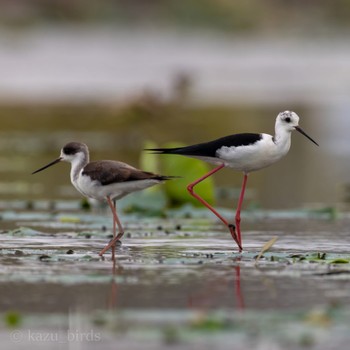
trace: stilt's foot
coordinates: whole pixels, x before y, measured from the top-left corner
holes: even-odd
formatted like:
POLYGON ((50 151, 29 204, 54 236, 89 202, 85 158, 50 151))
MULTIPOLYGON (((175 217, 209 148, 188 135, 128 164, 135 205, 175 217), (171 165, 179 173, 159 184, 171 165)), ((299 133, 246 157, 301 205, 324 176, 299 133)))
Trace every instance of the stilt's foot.
POLYGON ((122 243, 118 238, 118 237, 111 239, 110 241, 106 246, 106 247, 101 250, 99 254, 101 256, 112 247, 118 247, 122 245, 122 243))
POLYGON ((228 227, 230 231, 232 237, 236 243, 239 249, 239 252, 242 252, 242 246, 240 242, 239 241, 237 234, 236 235, 235 225, 231 224, 229 224, 228 227))

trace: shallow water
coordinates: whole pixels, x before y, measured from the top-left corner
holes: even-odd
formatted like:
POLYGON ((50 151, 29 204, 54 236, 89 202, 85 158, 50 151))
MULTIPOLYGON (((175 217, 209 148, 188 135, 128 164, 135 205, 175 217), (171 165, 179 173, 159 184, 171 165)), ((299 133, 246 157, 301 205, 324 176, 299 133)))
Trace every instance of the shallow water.
MULTIPOLYGON (((305 332, 320 349, 326 349, 322 342, 336 329, 339 333, 339 344, 345 340, 347 333, 340 330, 343 322, 350 319, 346 306, 350 301, 350 258, 347 231, 350 220, 344 213, 335 220, 322 213, 302 211, 252 211, 243 213, 244 251, 240 254, 223 226, 202 210, 192 210, 192 218, 185 218, 183 209, 169 211, 167 219, 145 217, 141 221, 136 214, 121 216, 126 225, 126 234, 122 244, 116 251, 116 262, 112 262, 110 251, 102 259, 97 254, 110 238, 111 220, 108 210, 98 209, 91 212, 81 211, 77 201, 43 202, 39 205, 45 209, 25 209, 25 203, 17 202, 9 203, 13 209, 3 213, 2 222, 5 227, 0 235, 0 309, 4 312, 1 330, 3 340, 19 348, 25 344, 33 347, 46 345, 53 349, 61 343, 72 344, 65 332, 70 329, 81 336, 87 329, 99 338, 98 344, 112 347, 113 339, 121 340, 121 348, 138 348, 143 343, 155 349, 167 347, 172 342, 180 348, 190 348, 200 345, 209 349, 216 336, 220 336, 220 343, 224 349, 234 340, 238 348, 253 347, 249 334, 254 327, 258 344, 271 343, 279 349, 289 337, 293 338, 287 348, 292 349, 301 347, 305 332), (30 331, 36 334, 60 334, 60 343, 56 338, 48 342, 33 341, 30 331), (9 311, 19 313, 21 322, 12 328, 4 322, 9 311), (278 237, 277 241, 259 261, 255 260, 263 245, 274 237, 278 237), (276 325, 282 323, 298 330, 294 338, 285 330, 276 325), (12 339, 14 330, 21 332, 22 340, 17 342, 12 339), (200 339, 208 336, 208 332, 213 332, 206 345, 200 339), (279 330, 273 334, 268 325, 279 330), (58 212, 49 207, 61 208, 58 212), (305 321, 309 316, 314 321, 305 321)), ((98 341, 78 341, 79 346, 93 347, 98 341)))
MULTIPOLYGON (((212 308, 235 308, 244 301, 245 309, 283 309, 308 307, 329 302, 330 296, 322 283, 313 284, 315 279, 320 280, 319 274, 334 268, 329 262, 338 258, 349 258, 350 243, 347 238, 347 230, 350 220, 345 216, 333 221, 311 212, 286 212, 260 211, 244 214, 244 251, 240 255, 229 235, 221 224, 215 222, 199 209, 197 218, 188 219, 177 217, 167 219, 151 218, 139 220, 135 215, 122 217, 127 223, 122 246, 118 247, 115 269, 109 253, 102 259, 97 254, 111 237, 109 213, 88 213, 78 210, 79 202, 66 203, 61 207, 76 208, 58 212, 30 210, 4 212, 2 220, 7 226, 16 225, 17 229, 3 230, 0 236, 1 260, 0 282, 7 289, 9 283, 24 284, 28 293, 44 293, 37 295, 41 311, 60 312, 63 300, 56 299, 58 305, 52 304, 52 287, 58 283, 67 293, 84 285, 85 296, 90 294, 89 290, 99 290, 98 307, 103 308, 106 300, 101 296, 108 291, 113 280, 117 285, 120 295, 115 301, 121 308, 128 307, 156 308, 168 305, 185 308, 191 299, 199 308, 207 297, 212 308), (254 260, 265 243, 275 237, 279 239, 256 266, 254 260), (261 282, 265 278, 273 278, 273 298, 261 282), (309 260, 313 254, 327 253, 328 257, 313 264, 309 260), (238 278, 239 269, 243 300, 238 300, 235 290, 238 278), (51 299, 47 310, 44 302, 51 299), (193 297, 199 293, 201 298, 193 297), (173 289, 174 285, 182 287, 173 289), (141 287, 142 295, 138 293, 141 287), (214 297, 219 292, 219 298, 214 297)), ((12 291, 10 299, 2 299, 3 306, 10 309, 28 301, 15 298, 12 291)), ((97 306, 85 305, 83 299, 78 302, 66 298, 67 307, 78 306, 93 311, 97 306)), ((328 288, 335 290, 344 289, 338 287, 339 279, 332 276, 332 282, 328 282, 328 288)), ((31 305, 33 312, 39 307, 31 300, 26 307, 31 305)), ((176 216, 176 210, 167 215, 176 216)), ((343 284, 345 276, 339 276, 343 284)))

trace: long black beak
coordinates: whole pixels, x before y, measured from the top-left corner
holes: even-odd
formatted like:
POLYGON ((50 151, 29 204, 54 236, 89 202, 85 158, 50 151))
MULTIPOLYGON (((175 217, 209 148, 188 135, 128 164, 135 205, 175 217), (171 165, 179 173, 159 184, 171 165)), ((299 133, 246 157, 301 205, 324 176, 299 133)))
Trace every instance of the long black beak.
POLYGON ((61 157, 60 157, 56 159, 43 167, 31 173, 34 174, 46 169, 47 168, 63 160, 62 159, 61 157))
POLYGON ((298 126, 296 126, 295 129, 310 140, 312 142, 316 145, 319 146, 317 142, 315 141, 309 136, 298 126))

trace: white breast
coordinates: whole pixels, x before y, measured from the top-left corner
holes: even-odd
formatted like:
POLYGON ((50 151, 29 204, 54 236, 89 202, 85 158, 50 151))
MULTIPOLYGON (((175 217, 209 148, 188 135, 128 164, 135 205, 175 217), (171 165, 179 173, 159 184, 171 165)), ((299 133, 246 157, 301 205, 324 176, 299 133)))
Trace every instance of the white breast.
POLYGON ((281 147, 275 144, 271 135, 266 134, 262 134, 262 139, 251 145, 235 147, 221 147, 217 152, 217 156, 224 162, 225 166, 233 168, 233 169, 247 173, 261 169, 274 163, 283 157, 289 151, 290 144, 285 147, 281 147))

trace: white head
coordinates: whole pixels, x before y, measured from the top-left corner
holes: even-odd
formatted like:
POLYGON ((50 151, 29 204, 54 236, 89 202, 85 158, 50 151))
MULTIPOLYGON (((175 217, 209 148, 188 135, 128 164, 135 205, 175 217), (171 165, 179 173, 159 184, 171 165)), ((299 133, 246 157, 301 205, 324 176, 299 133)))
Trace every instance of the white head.
POLYGON ((284 129, 288 131, 292 131, 295 130, 295 127, 299 126, 299 117, 295 112, 291 111, 285 111, 279 113, 276 120, 276 126, 278 125, 279 127, 284 129))
POLYGON ((82 166, 86 165, 89 161, 89 153, 87 145, 82 143, 76 142, 70 142, 65 145, 61 150, 60 157, 51 162, 43 167, 31 173, 34 174, 43 170, 59 162, 64 161, 68 162, 73 163, 73 167, 75 164, 79 164, 82 166))
POLYGON ((276 134, 278 134, 284 131, 285 132, 289 132, 289 133, 295 130, 296 130, 302 134, 315 144, 318 145, 314 140, 303 131, 299 125, 299 117, 295 112, 291 111, 286 111, 279 113, 276 119, 276 123, 275 128, 276 134))

